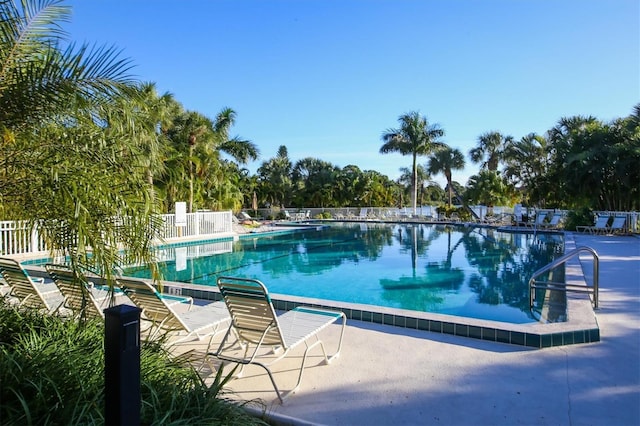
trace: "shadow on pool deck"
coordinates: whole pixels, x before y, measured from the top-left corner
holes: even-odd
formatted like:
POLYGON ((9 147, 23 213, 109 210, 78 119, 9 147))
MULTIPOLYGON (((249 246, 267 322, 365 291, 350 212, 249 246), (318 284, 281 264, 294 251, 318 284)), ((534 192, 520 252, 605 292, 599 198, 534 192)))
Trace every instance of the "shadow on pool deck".
MULTIPOLYGON (((236 398, 247 400, 258 398, 264 401, 267 416, 279 424, 368 425, 423 424, 460 425, 566 424, 579 425, 639 425, 640 418, 640 237, 590 236, 575 234, 576 244, 593 247, 600 254, 600 307, 596 315, 601 334, 601 342, 538 349, 356 321, 349 321, 341 356, 330 365, 319 364, 320 357, 311 358, 305 371, 301 389, 280 406, 265 374, 258 368, 247 370, 245 376, 229 383, 236 398)), ((277 364, 275 378, 284 390, 295 383, 294 363, 299 362, 301 352, 294 352, 294 356, 277 364)), ((329 346, 336 341, 340 326, 333 326, 323 332, 323 338, 329 346)))

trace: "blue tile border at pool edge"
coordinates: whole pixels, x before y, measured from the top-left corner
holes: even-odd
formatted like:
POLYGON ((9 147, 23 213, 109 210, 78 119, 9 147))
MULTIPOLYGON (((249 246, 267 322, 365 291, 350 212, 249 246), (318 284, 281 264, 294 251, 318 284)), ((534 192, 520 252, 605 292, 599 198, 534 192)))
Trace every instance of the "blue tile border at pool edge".
MULTIPOLYGON (((463 324, 455 322, 456 317, 451 317, 450 321, 414 317, 409 315, 404 310, 402 314, 385 313, 354 307, 343 307, 318 303, 316 299, 308 300, 301 298, 286 297, 280 298, 271 296, 276 310, 290 310, 298 306, 306 306, 343 311, 348 319, 403 328, 420 330, 488 341, 522 346, 539 349, 556 346, 596 342, 600 341, 599 329, 574 330, 559 332, 540 333, 533 331, 508 330, 510 323, 499 323, 505 327, 463 324)), ((183 286, 181 290, 183 295, 206 300, 220 300, 220 294, 214 290, 202 290, 183 286)))

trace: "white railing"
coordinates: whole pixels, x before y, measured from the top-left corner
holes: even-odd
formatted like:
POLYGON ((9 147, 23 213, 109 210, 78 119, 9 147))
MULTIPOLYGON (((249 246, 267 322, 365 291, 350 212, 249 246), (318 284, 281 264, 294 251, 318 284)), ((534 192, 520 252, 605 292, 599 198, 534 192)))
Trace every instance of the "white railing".
MULTIPOLYGON (((174 214, 161 215, 164 224, 160 236, 160 240, 169 241, 178 239, 214 237, 232 232, 232 211, 222 212, 199 212, 187 214, 185 224, 177 227, 174 214)), ((45 254, 49 251, 43 239, 36 228, 30 228, 25 221, 0 221, 0 256, 13 255, 30 255, 45 254)))
POLYGON ((46 246, 44 240, 39 234, 36 227, 30 227, 28 223, 24 221, 0 221, 0 254, 2 255, 35 253, 46 252, 46 246))
POLYGON ((226 211, 224 212, 202 212, 190 213, 186 215, 186 223, 176 226, 175 215, 171 214, 162 215, 164 226, 162 234, 162 239, 167 240, 192 237, 198 237, 232 232, 232 211, 226 211))

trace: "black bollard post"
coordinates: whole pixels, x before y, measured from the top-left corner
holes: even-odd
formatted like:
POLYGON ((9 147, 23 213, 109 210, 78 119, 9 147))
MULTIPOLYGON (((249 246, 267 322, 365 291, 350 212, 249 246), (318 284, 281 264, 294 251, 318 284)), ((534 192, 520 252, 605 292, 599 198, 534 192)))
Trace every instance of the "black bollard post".
POLYGON ((140 385, 140 309, 129 305, 119 305, 104 310, 105 316, 105 422, 106 426, 117 425, 139 425, 141 404, 140 385))

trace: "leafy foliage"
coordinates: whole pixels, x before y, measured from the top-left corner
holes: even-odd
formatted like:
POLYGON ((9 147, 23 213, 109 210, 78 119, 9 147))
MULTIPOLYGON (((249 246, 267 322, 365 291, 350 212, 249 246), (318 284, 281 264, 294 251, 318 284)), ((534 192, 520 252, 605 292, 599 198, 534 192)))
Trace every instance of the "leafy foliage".
POLYGON ((475 175, 470 178, 468 188, 465 194, 470 203, 482 204, 487 206, 502 205, 506 205, 510 203, 513 196, 513 190, 503 178, 496 172, 488 170, 481 170, 479 174, 475 175))
POLYGON ((570 210, 568 213, 564 223, 564 228, 567 230, 576 230, 576 226, 592 226, 594 223, 594 214, 592 210, 588 208, 584 207, 576 210, 570 210))
MULTIPOLYGON (((80 323, 8 306, 4 300, 0 298, 0 416, 3 424, 104 424, 104 321, 80 323)), ((220 370, 213 384, 208 387, 192 368, 178 363, 169 353, 161 341, 141 342, 141 370, 142 424, 198 424, 243 425, 264 423, 244 412, 240 406, 225 399, 222 389, 227 379, 220 370)))
POLYGON ((437 124, 429 124, 426 117, 420 116, 418 112, 414 111, 409 113, 401 115, 398 119, 400 127, 396 129, 389 129, 384 132, 382 136, 383 144, 380 149, 380 153, 384 154, 395 152, 405 155, 412 155, 412 205, 415 210, 417 203, 417 157, 423 155, 428 155, 437 149, 445 146, 441 139, 445 134, 444 130, 437 124))

